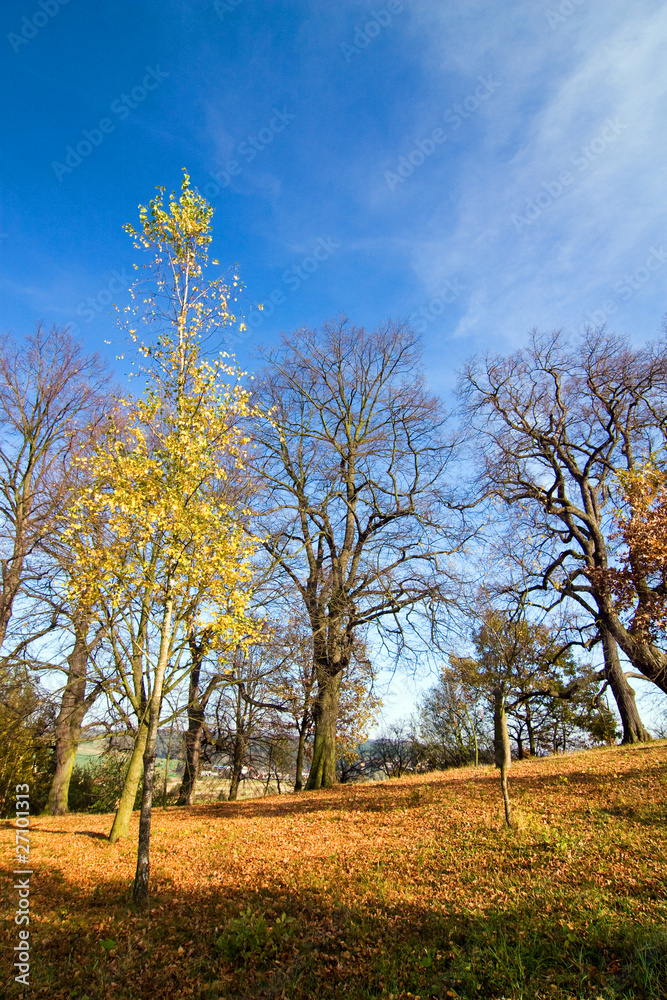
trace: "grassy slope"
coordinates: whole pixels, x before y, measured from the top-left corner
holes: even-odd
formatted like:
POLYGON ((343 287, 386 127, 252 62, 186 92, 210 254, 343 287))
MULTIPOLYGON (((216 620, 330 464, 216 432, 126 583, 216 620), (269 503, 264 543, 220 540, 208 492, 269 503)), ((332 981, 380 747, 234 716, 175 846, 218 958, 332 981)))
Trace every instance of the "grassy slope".
MULTIPOLYGON (((489 998, 667 998, 667 743, 630 748, 614 748, 514 764, 509 781, 519 828, 506 834, 500 826, 498 779, 492 768, 467 769, 329 791, 155 813, 152 846, 152 911, 146 917, 134 914, 128 904, 135 863, 137 815, 130 840, 111 849, 104 840, 110 817, 37 818, 32 831, 32 989, 25 995, 51 998, 273 998, 462 997, 489 998)), ((10 949, 17 939, 11 916, 3 927, 10 949)), ((5 881, 6 912, 16 904, 5 881)), ((5 995, 17 995, 8 976, 5 995)))

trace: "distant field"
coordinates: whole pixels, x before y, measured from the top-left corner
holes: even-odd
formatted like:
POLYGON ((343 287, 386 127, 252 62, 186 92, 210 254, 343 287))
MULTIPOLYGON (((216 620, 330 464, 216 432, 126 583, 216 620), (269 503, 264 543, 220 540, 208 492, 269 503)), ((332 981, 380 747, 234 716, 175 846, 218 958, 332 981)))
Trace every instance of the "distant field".
POLYGON ((79 766, 101 756, 103 750, 106 744, 101 740, 83 741, 78 748, 75 760, 75 764, 79 766))
MULTIPOLYGON (((129 902, 136 861, 137 813, 129 840, 110 848, 104 839, 112 817, 94 815, 36 819, 32 831, 32 985, 25 995, 67 1000, 168 1000, 179 998, 408 1000, 429 998, 658 1000, 667 996, 667 743, 659 742, 632 748, 610 748, 514 764, 509 781, 519 827, 507 833, 501 828, 498 777, 492 768, 470 768, 332 790, 154 812, 152 849, 152 898, 150 915, 135 915, 129 902)), ((3 931, 10 954, 18 931, 9 917, 3 931)), ((0 995, 17 996, 6 964, 0 995)), ((7 913, 16 908, 9 877, 3 890, 7 913)), ((5 821, 7 842, 14 835, 5 821)))
MULTIPOLYGON (((228 778, 206 777, 200 777, 197 782, 196 791, 196 802, 200 804, 217 802, 222 798, 227 799, 231 782, 228 778)), ((241 780, 238 790, 238 799, 242 800, 264 796, 266 787, 266 779, 248 779, 241 780)), ((280 782, 281 794, 291 793, 294 785, 293 781, 280 782)), ((268 795, 278 795, 277 783, 273 778, 269 785, 268 795)))

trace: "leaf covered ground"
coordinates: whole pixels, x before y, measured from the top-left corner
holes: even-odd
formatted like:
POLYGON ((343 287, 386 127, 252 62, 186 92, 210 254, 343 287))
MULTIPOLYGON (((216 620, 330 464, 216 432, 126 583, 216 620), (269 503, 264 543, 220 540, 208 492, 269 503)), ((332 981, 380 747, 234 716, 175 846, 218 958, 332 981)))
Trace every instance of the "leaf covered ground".
MULTIPOLYGON (((129 840, 110 847, 105 840, 112 817, 75 815, 64 818, 36 818, 31 832, 31 986, 25 991, 13 982, 9 958, 3 967, 0 994, 61 1000, 150 1000, 249 998, 394 998, 589 998, 651 1000, 667 996, 667 743, 659 742, 633 747, 609 748, 513 764, 510 786, 518 828, 505 833, 500 822, 498 776, 491 767, 464 769, 319 792, 154 812, 150 913, 135 913, 129 903, 136 860, 137 813, 129 840)), ((17 941, 10 874, 3 887, 5 956, 17 941)), ((11 873, 13 828, 5 821, 3 860, 11 873)))

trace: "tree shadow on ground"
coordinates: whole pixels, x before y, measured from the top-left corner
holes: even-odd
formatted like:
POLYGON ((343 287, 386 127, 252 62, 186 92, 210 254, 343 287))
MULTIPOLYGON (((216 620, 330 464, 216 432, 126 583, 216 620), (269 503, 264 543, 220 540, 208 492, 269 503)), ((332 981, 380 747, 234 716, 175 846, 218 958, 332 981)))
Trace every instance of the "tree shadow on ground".
MULTIPOLYGON (((52 1000, 71 996, 75 981, 91 1000, 102 1000, 113 982, 116 1000, 167 1000, 177 996, 230 997, 246 1000, 283 996, 328 1000, 343 995, 357 997, 421 995, 429 997, 535 996, 556 986, 602 992, 609 987, 640 1000, 654 1000, 659 996, 639 981, 667 976, 667 940, 652 938, 618 914, 597 922, 583 912, 575 894, 563 898, 550 916, 541 899, 509 899, 473 913, 462 906, 406 899, 387 903, 378 895, 348 905, 313 887, 289 888, 270 870, 264 883, 251 889, 229 884, 223 890, 198 886, 183 891, 164 885, 152 892, 149 912, 138 914, 131 909, 129 885, 121 879, 106 876, 88 891, 73 877, 63 879, 56 899, 37 887, 33 903, 41 916, 33 934, 35 947, 31 971, 33 989, 49 989, 52 1000)), ((639 882, 635 890, 641 896, 647 887, 639 882)))
POLYGON ((41 832, 51 834, 58 834, 80 836, 84 836, 98 840, 108 840, 107 834, 99 831, 65 830, 59 829, 55 829, 48 827, 41 827, 37 825, 31 825, 31 831, 36 833, 41 832))

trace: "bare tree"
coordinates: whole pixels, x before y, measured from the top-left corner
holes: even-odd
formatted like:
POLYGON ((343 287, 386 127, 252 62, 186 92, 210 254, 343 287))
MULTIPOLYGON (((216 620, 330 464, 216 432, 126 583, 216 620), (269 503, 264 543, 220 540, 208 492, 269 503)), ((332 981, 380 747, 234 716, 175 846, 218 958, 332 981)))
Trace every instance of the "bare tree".
POLYGON ((39 323, 34 334, 18 344, 6 336, 0 347, 0 537, 2 576, 0 598, 0 645, 5 641, 6 656, 11 660, 46 633, 66 630, 71 634, 73 644, 64 668, 65 680, 55 731, 55 769, 46 810, 56 814, 66 813, 69 781, 85 714, 100 690, 87 681, 89 647, 86 614, 72 614, 66 599, 53 586, 54 578, 62 573, 62 510, 76 484, 78 473, 72 459, 97 422, 106 405, 109 374, 98 355, 87 355, 67 331, 54 327, 47 333, 39 323), (30 609, 29 624, 24 623, 19 644, 12 650, 7 649, 8 630, 19 594, 30 609))
POLYGON ((368 752, 364 754, 364 761, 370 771, 381 771, 388 777, 401 777, 406 774, 416 772, 420 764, 426 760, 426 747, 420 740, 411 723, 404 721, 398 721, 385 728, 379 736, 372 740, 368 752))
POLYGON ((436 683, 423 697, 418 709, 419 737, 425 748, 429 769, 438 769, 470 763, 479 764, 480 756, 488 756, 488 748, 491 744, 488 695, 473 672, 467 669, 470 661, 450 655, 450 666, 443 667, 436 683))
POLYGON ((203 629, 199 637, 191 627, 188 634, 188 642, 190 654, 189 688, 187 709, 188 727, 184 735, 184 769, 177 804, 190 806, 194 804, 195 787, 198 774, 203 739, 206 731, 205 720, 206 708, 211 697, 224 678, 225 674, 217 671, 210 676, 202 677, 204 661, 209 651, 211 635, 208 629, 203 629))
POLYGON ((372 625, 400 647, 411 609, 432 605, 443 597, 445 557, 465 541, 461 525, 453 526, 444 473, 453 448, 444 438, 445 417, 439 401, 424 388, 418 339, 407 325, 388 323, 371 333, 342 321, 317 331, 303 330, 283 339, 282 347, 262 353, 268 363, 257 392, 263 410, 271 413, 272 425, 257 428, 257 467, 267 498, 263 529, 268 554, 301 596, 312 635, 317 688, 314 710, 315 738, 308 788, 328 787, 336 782, 335 741, 341 681, 349 664, 356 631, 372 625))
POLYGON ((559 332, 547 335, 533 333, 529 346, 511 355, 471 361, 463 377, 463 398, 476 435, 476 446, 483 459, 479 479, 487 496, 501 499, 513 511, 511 547, 520 572, 519 587, 536 594, 543 591, 553 604, 568 599, 584 611, 590 642, 604 640, 605 674, 616 700, 623 724, 624 743, 649 739, 636 708, 634 694, 621 667, 616 648, 617 643, 637 670, 667 693, 667 653, 623 624, 606 575, 614 553, 611 519, 618 468, 632 469, 664 441, 667 424, 664 402, 667 379, 667 359, 663 346, 633 350, 626 341, 597 329, 570 346, 559 332))
POLYGON ((305 621, 303 611, 295 605, 293 589, 285 590, 284 581, 278 581, 283 585, 263 595, 272 612, 271 625, 263 645, 263 657, 274 666, 273 689, 275 696, 285 708, 279 727, 280 731, 290 742, 296 743, 294 792, 301 791, 303 787, 303 772, 308 742, 312 734, 314 693, 316 686, 316 674, 312 651, 312 634, 305 621))
POLYGON ((84 718, 102 690, 102 685, 89 679, 89 667, 91 654, 101 637, 100 629, 94 636, 89 636, 90 616, 84 613, 72 616, 71 625, 74 637, 73 646, 67 658, 66 680, 62 692, 60 705, 55 726, 55 768, 45 811, 52 815, 62 815, 68 812, 69 787, 77 751, 82 738, 84 718))
POLYGON ((317 678, 312 651, 312 636, 307 634, 300 622, 293 620, 288 623, 287 634, 288 648, 291 654, 281 685, 281 690, 289 711, 288 718, 296 731, 297 744, 294 791, 301 791, 303 787, 303 776, 307 742, 312 733, 313 723, 314 694, 317 678))
POLYGON ((268 699, 274 695, 275 665, 265 660, 261 645, 255 645, 246 650, 239 649, 233 658, 234 671, 229 683, 220 690, 215 707, 215 730, 212 738, 216 751, 224 753, 229 761, 230 777, 229 802, 237 799, 240 784, 244 771, 251 762, 253 746, 259 742, 272 742, 274 733, 281 728, 275 713, 282 710, 282 706, 268 699))
POLYGON ((44 544, 54 531, 54 522, 65 501, 70 485, 71 458, 78 445, 81 432, 97 414, 109 377, 99 355, 85 355, 82 348, 67 332, 54 326, 48 333, 39 323, 34 334, 19 343, 6 336, 0 343, 0 646, 4 642, 17 595, 28 582, 35 583, 44 573, 44 544))

